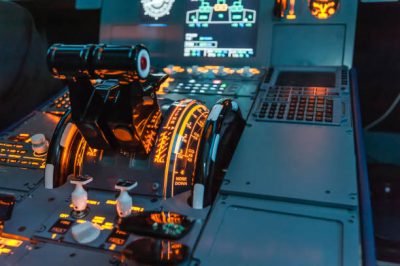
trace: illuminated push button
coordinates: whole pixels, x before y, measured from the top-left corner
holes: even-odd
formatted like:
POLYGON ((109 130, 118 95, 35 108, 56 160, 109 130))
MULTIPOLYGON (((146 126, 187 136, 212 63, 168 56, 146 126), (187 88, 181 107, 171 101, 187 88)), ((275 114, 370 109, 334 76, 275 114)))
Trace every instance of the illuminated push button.
POLYGON ((86 244, 92 242, 98 238, 100 234, 101 229, 99 225, 89 222, 84 222, 86 223, 78 224, 74 225, 71 230, 72 235, 75 241, 76 241, 81 244, 86 244))
POLYGON ((43 134, 36 134, 31 137, 32 148, 35 153, 39 155, 41 155, 47 153, 49 146, 49 142, 48 142, 43 134))

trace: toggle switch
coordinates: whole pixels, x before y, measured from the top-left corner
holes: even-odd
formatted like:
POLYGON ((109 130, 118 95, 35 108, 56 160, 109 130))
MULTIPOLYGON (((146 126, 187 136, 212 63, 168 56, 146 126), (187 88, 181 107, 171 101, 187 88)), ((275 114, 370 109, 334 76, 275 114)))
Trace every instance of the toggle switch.
POLYGON ((286 17, 288 20, 292 20, 296 19, 295 8, 295 0, 290 0, 289 11, 286 17))
POLYGON ((89 211, 87 207, 88 194, 87 192, 83 187, 83 186, 88 184, 93 181, 93 177, 92 177, 88 175, 83 175, 85 176, 70 177, 70 183, 75 185, 75 189, 74 190, 71 194, 71 200, 73 207, 73 209, 72 216, 76 218, 81 218, 85 217, 88 213, 89 211))
POLYGON ((117 199, 116 209, 119 217, 126 217, 130 215, 131 214, 132 204, 132 198, 129 194, 128 191, 132 190, 133 188, 137 187, 138 183, 137 182, 127 181, 120 181, 115 185, 115 189, 120 190, 120 193, 118 198, 117 199))

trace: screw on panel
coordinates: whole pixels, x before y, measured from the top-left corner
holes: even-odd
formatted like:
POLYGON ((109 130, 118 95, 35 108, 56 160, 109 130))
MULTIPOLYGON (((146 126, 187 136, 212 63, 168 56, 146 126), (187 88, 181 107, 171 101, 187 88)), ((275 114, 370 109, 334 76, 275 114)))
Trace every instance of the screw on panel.
POLYGON ((36 231, 36 232, 40 233, 45 231, 47 228, 45 225, 41 225, 36 231))
POLYGON ((225 185, 229 185, 230 184, 230 180, 226 179, 223 181, 224 186, 225 185))
POLYGON ((160 185, 158 182, 154 182, 152 185, 152 190, 155 191, 159 189, 160 185))
POLYGON ((25 226, 21 226, 18 228, 18 232, 22 232, 26 230, 26 227, 25 226))

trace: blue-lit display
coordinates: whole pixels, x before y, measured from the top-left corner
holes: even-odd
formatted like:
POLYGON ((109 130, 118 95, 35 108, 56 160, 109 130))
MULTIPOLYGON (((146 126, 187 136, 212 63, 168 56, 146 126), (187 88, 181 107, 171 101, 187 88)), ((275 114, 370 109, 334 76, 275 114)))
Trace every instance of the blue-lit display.
POLYGON ((257 39, 257 11, 260 0, 191 0, 187 2, 186 10, 184 44, 184 57, 218 57, 247 58, 255 56, 255 51, 257 39))

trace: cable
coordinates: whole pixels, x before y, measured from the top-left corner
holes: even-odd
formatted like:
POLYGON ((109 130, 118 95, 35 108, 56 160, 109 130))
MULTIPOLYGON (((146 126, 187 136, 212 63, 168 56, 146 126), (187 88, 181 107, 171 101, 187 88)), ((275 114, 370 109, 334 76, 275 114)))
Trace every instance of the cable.
POLYGON ((386 112, 380 117, 379 118, 372 122, 364 128, 367 131, 371 129, 379 124, 387 118, 392 112, 400 101, 400 93, 399 93, 396 98, 386 112))

